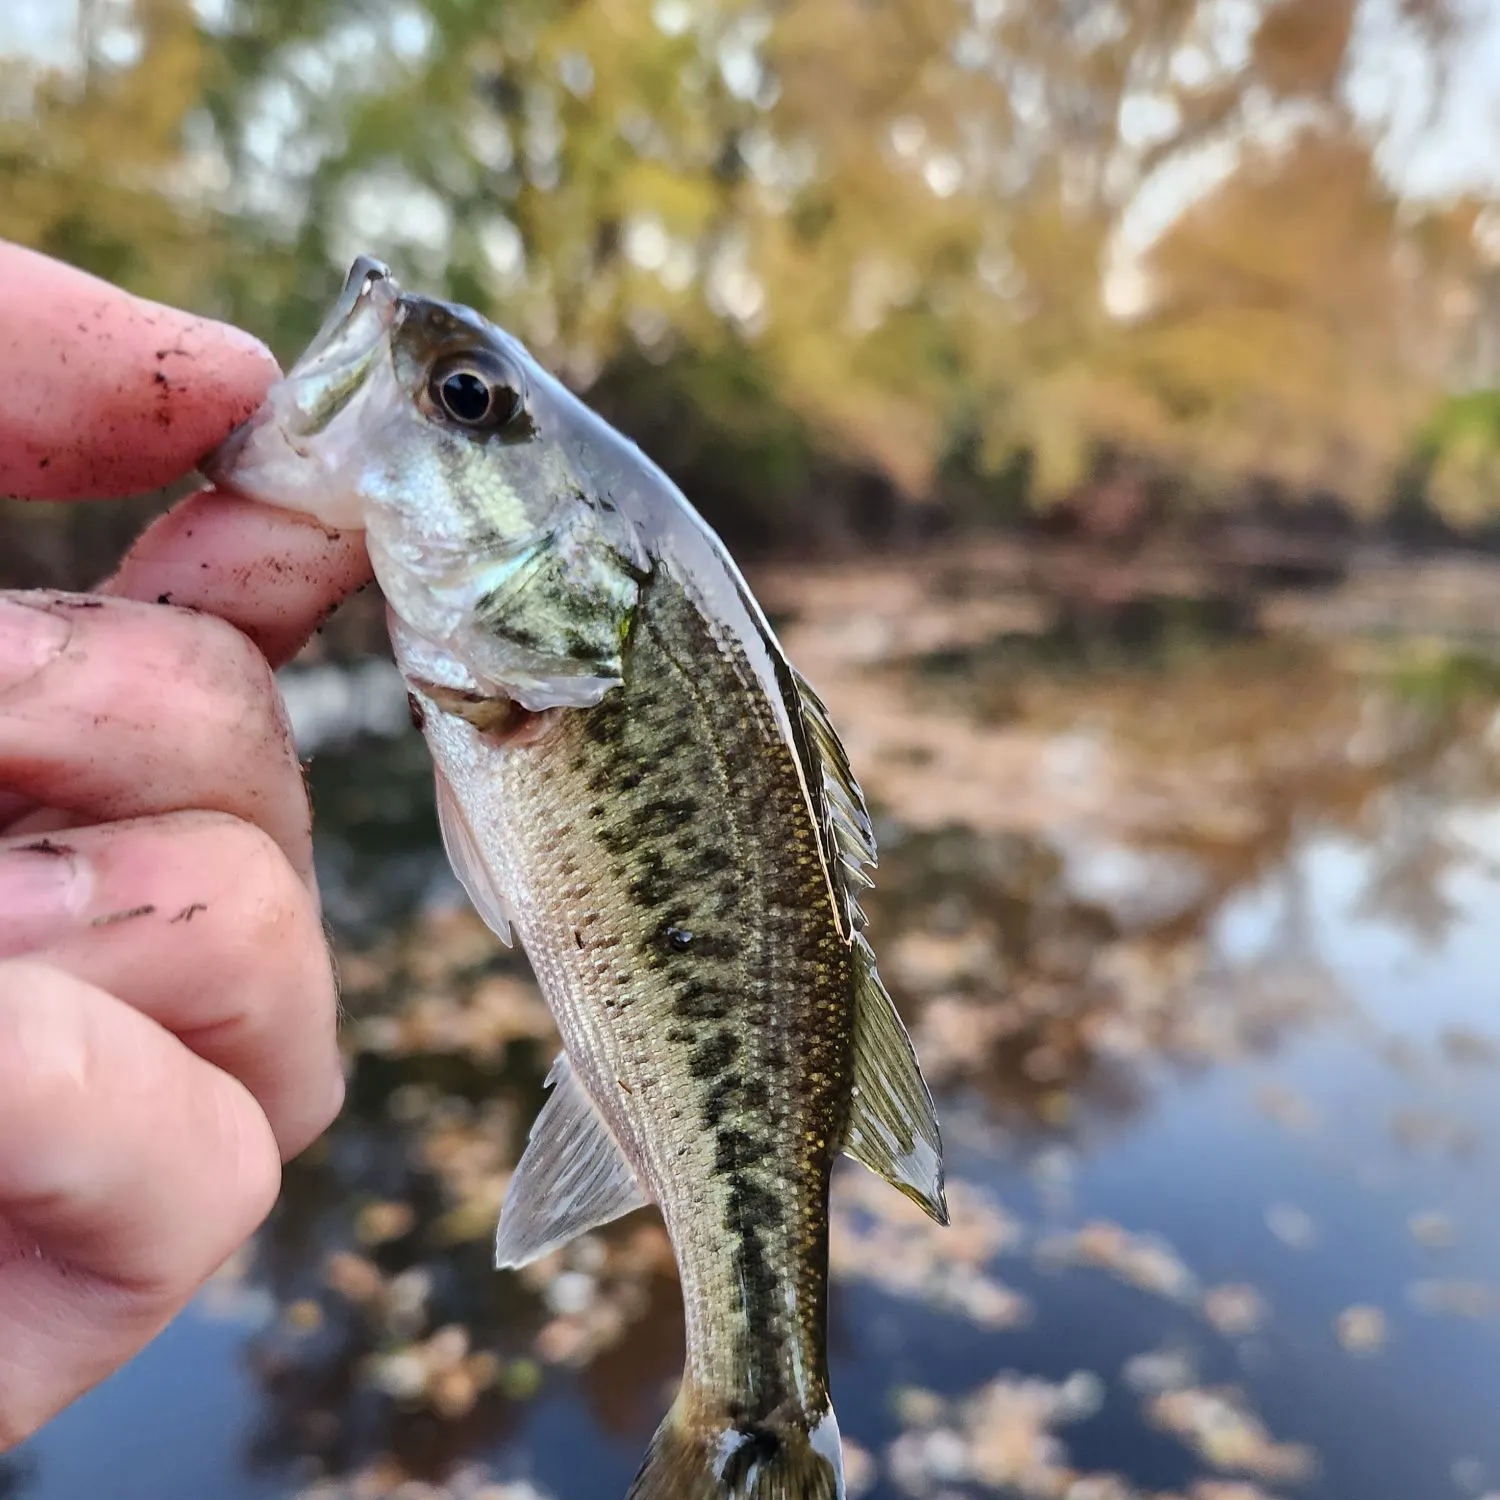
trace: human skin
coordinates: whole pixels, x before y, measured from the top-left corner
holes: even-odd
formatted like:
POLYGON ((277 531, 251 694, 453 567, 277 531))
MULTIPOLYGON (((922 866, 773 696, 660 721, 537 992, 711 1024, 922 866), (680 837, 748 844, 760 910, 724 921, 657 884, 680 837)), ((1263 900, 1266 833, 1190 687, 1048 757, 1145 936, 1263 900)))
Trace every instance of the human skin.
MULTIPOLYGON (((336 1115, 344 1094, 335 1036, 336 994, 313 877, 308 800, 273 675, 339 600, 370 577, 362 541, 244 501, 201 490, 156 522, 94 595, 0 591, 0 1351, 0 1452, 18 1442, 147 1344, 267 1215, 279 1188, 281 1163, 306 1147, 336 1115)), ((266 349, 241 331, 141 300, 43 256, 0 242, 0 494, 61 504, 152 489, 179 478, 256 406, 277 368, 266 349)))

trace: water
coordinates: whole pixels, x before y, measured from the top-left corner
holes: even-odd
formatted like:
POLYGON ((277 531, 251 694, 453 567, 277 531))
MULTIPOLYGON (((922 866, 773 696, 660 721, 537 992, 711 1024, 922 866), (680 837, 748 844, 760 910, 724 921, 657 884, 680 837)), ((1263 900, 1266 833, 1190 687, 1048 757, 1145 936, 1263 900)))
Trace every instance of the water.
MULTIPOLYGON (((996 624, 994 599, 947 590, 932 629, 897 577, 864 573, 765 579, 791 651, 825 690, 879 811, 883 855, 871 929, 936 1088, 948 1136, 957 1222, 946 1234, 908 1218, 903 1201, 852 1166, 837 1184, 831 1361, 856 1482, 878 1500, 917 1495, 1440 1500, 1500 1492, 1499 1113, 1493 934, 1500 924, 1500 753, 1483 673, 1439 672, 1291 641, 1154 640, 1150 656, 1102 662, 996 624)), ((653 1217, 642 1213, 519 1278, 486 1267, 494 1205, 536 1109, 554 1042, 521 960, 499 951, 461 907, 439 856, 420 743, 397 734, 328 751, 314 765, 323 872, 343 948, 353 1077, 348 1110, 324 1144, 291 1169, 281 1207, 254 1245, 155 1346, 0 1466, 0 1495, 42 1500, 487 1495, 622 1496, 676 1377, 682 1332, 674 1282, 653 1217)))

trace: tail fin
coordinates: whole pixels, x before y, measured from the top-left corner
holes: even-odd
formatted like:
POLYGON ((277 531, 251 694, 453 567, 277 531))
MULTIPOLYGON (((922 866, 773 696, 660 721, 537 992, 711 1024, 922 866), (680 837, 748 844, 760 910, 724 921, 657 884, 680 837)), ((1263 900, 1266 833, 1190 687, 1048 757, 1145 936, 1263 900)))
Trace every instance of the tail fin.
POLYGON ((838 1424, 829 1406, 808 1425, 721 1426, 696 1420, 685 1410, 680 1396, 656 1433, 626 1500, 846 1500, 838 1424))

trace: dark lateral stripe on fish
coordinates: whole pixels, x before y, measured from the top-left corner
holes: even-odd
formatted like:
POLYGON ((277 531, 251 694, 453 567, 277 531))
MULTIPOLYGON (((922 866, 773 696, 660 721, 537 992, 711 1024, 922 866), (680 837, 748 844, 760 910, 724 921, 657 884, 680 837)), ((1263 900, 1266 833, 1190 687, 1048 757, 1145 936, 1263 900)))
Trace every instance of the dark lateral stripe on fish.
MULTIPOLYGON (((682 722, 680 696, 650 687, 660 669, 687 678, 678 658, 713 661, 736 678, 747 668, 724 658, 689 604, 654 584, 645 591, 631 645, 633 692, 606 699, 584 716, 576 766, 597 799, 587 808, 595 835, 628 899, 648 918, 635 957, 664 980, 674 1023, 664 1040, 689 1049, 686 1071, 701 1088, 694 1106, 713 1147, 712 1172, 723 1184, 723 1225, 745 1302, 742 1333, 752 1389, 745 1393, 747 1418, 803 1399, 788 1383, 788 1338, 814 1351, 822 1345, 824 1225, 793 1223, 775 1183, 778 1119, 765 1118, 773 1093, 756 1068, 775 1074, 787 1066, 786 1051, 769 1028, 760 1036, 758 1064, 747 1061, 738 1027, 755 1024, 776 1001, 776 979, 762 973, 741 939, 741 873, 730 850, 703 840, 696 820, 703 807, 695 788, 712 784, 710 758, 720 757, 725 775, 768 820, 786 829, 801 825, 801 848, 767 873, 765 923, 756 945, 789 956, 810 984, 833 992, 848 984, 848 959, 828 921, 816 918, 824 887, 809 812, 789 802, 798 782, 791 749, 745 717, 743 696, 699 683, 693 695, 712 727, 709 745, 682 722), (783 1279, 790 1274, 802 1288, 796 1301, 804 1326, 788 1329, 783 1279), (666 929, 691 930, 691 943, 677 951, 661 939, 666 929), (797 1262, 779 1267, 773 1241, 797 1262)), ((814 1172, 825 1179, 842 1121, 826 1118, 814 1172)), ((835 1034, 824 1039, 832 1051, 848 1042, 835 1034)))

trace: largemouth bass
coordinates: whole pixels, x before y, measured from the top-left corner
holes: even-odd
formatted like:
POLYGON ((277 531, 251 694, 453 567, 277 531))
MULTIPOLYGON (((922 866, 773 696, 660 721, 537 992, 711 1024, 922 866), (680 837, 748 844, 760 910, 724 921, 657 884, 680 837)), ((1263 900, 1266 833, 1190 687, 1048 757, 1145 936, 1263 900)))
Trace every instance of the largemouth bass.
POLYGON ((256 414, 204 467, 226 489, 366 532, 397 656, 435 765, 437 803, 447 854, 476 907, 502 940, 518 934, 556 1019, 564 1048, 501 1211, 495 1263, 517 1267, 648 1202, 658 1205, 677 1257, 686 1315, 686 1373, 629 1494, 632 1500, 833 1500, 845 1491, 826 1363, 828 1189, 836 1154, 846 1150, 946 1223, 941 1146, 932 1104, 908 1036, 879 978, 857 898, 876 856, 866 804, 823 704, 791 665, 725 548, 662 471, 539 366, 518 342, 469 309, 401 291, 384 266, 361 258, 323 329, 256 414))

